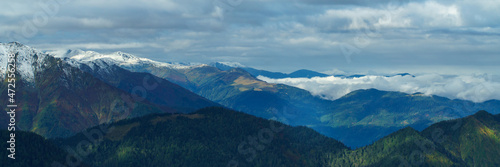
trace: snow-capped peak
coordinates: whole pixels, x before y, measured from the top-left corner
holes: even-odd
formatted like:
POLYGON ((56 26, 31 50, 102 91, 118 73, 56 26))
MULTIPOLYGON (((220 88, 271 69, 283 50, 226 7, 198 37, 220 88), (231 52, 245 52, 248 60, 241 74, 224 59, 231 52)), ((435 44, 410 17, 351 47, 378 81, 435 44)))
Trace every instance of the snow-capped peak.
POLYGON ((109 54, 103 54, 96 52, 92 51, 72 50, 65 51, 51 51, 46 53, 52 54, 56 57, 62 57, 66 60, 70 62, 70 64, 81 63, 86 64, 93 69, 97 65, 103 67, 100 65, 115 65, 123 67, 131 67, 145 65, 151 65, 159 67, 165 67, 175 69, 182 69, 189 68, 199 65, 197 64, 190 64, 170 63, 166 63, 162 62, 154 61, 150 59, 137 57, 131 54, 125 53, 120 51, 109 54))
POLYGON ((78 61, 79 62, 93 62, 97 60, 104 60, 107 62, 111 62, 114 64, 120 65, 125 64, 137 64, 140 59, 132 55, 121 52, 117 52, 110 54, 101 54, 97 52, 91 51, 85 51, 77 49, 76 50, 58 51, 50 51, 46 53, 48 53, 55 56, 55 57, 59 57, 67 59, 67 58, 78 61))
POLYGON ((29 83, 33 83, 35 78, 34 74, 36 69, 41 67, 42 62, 47 55, 44 53, 25 45, 21 44, 17 42, 12 42, 10 43, 0 43, 0 77, 4 78, 7 72, 9 58, 8 55, 11 54, 17 55, 16 60, 16 68, 17 73, 22 76, 20 77, 29 83))

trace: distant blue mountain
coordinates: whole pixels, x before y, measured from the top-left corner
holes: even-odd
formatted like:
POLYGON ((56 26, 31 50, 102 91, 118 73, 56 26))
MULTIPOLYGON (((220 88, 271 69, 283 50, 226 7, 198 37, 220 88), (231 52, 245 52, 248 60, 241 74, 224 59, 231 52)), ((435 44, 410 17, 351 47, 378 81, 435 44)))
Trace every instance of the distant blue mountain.
POLYGON ((416 77, 414 75, 407 73, 397 73, 399 74, 391 75, 387 75, 386 77, 403 76, 409 76, 416 77))
MULTIPOLYGON (((365 77, 367 75, 355 74, 353 75, 334 75, 335 77, 348 78, 350 79, 355 78, 365 77)), ((415 77, 414 75, 407 73, 397 73, 399 74, 389 75, 385 75, 385 77, 403 76, 410 76, 415 77)))
MULTIPOLYGON (((224 71, 228 71, 234 68, 239 68, 244 70, 256 77, 258 76, 262 76, 270 78, 278 79, 287 78, 304 78, 323 77, 332 76, 330 75, 329 75, 310 70, 305 69, 301 69, 294 72, 288 74, 279 72, 274 72, 263 70, 261 70, 250 67, 245 66, 239 63, 231 62, 214 62, 214 63, 207 64, 209 65, 217 68, 220 70, 224 71)), ((355 78, 365 77, 366 75, 359 74, 356 74, 352 75, 332 75, 336 77, 346 78, 350 79, 355 78)), ((414 75, 407 73, 397 73, 399 74, 390 75, 386 75, 386 77, 403 76, 410 76, 415 77, 414 75)))
MULTIPOLYGON (((470 115, 480 110, 485 110, 495 114, 500 113, 500 101, 494 100, 481 103, 474 103, 469 101, 448 99, 443 97, 420 94, 409 94, 398 92, 390 92, 371 89, 354 91, 336 100, 327 100, 314 95, 303 89, 281 84, 266 83, 254 76, 263 74, 275 78, 284 77, 302 77, 325 76, 308 70, 302 70, 289 74, 268 72, 247 67, 237 63, 216 63, 211 66, 205 65, 188 66, 168 63, 155 62, 151 60, 135 58, 129 55, 119 53, 106 56, 89 53, 88 55, 74 57, 70 60, 101 67, 106 64, 111 65, 116 65, 132 72, 123 71, 109 74, 120 74, 96 78, 109 79, 108 83, 123 90, 129 90, 129 86, 143 83, 144 73, 148 73, 180 85, 198 95, 229 108, 266 119, 273 119, 294 126, 308 126, 326 136, 335 138, 352 147, 359 147, 367 145, 399 129, 409 126, 418 130, 422 130, 436 122, 458 118, 470 115)), ((177 95, 166 90, 183 90, 168 83, 167 85, 159 85, 155 92, 148 93, 146 100, 159 104, 197 104, 196 96, 175 96, 182 97, 180 102, 167 98, 161 98, 165 95, 177 95), (181 103, 188 101, 192 103, 181 103)), ((103 68, 102 72, 112 72, 114 68, 103 68)), ((362 77, 363 75, 342 76, 345 77, 362 77)), ((410 74, 397 74, 405 77, 410 74)), ((181 93, 187 95, 192 93, 181 93)))
POLYGON ((260 76, 264 76, 270 78, 287 78, 291 77, 287 74, 278 72, 273 72, 262 70, 260 70, 248 67, 241 68, 246 71, 252 75, 256 77, 260 75, 260 76))
POLYGON ((367 75, 362 75, 357 74, 353 75, 334 75, 335 77, 348 78, 352 79, 353 78, 357 78, 364 77, 367 75))
MULTIPOLYGON (((261 70, 250 67, 245 66, 239 63, 231 62, 217 62, 208 64, 209 65, 217 68, 220 70, 224 71, 228 71, 234 68, 239 68, 244 70, 251 74, 251 75, 256 77, 258 76, 262 76, 270 78, 278 79, 287 78, 302 78, 325 77, 330 76, 332 75, 329 75, 314 71, 305 69, 301 69, 294 72, 288 74, 279 72, 274 72, 263 70, 261 70)), ((356 74, 352 75, 333 75, 333 76, 343 78, 350 78, 348 79, 356 78, 365 77, 366 75, 359 74, 356 74)), ((403 76, 410 76, 415 77, 415 76, 409 73, 397 73, 399 74, 390 75, 386 75, 386 77, 403 76)))
POLYGON ((242 64, 236 63, 214 62, 216 63, 210 63, 209 65, 217 68, 223 71, 227 71, 233 68, 240 68, 246 71, 252 75, 256 77, 259 76, 265 76, 265 77, 278 79, 285 78, 304 78, 321 77, 325 77, 329 76, 329 75, 310 70, 304 69, 298 70, 289 74, 278 72, 272 72, 264 70, 261 70, 241 65, 242 64))
POLYGON ((313 71, 304 69, 303 69, 296 71, 289 74, 288 76, 292 78, 304 78, 321 77, 325 77, 329 76, 329 75, 313 71))

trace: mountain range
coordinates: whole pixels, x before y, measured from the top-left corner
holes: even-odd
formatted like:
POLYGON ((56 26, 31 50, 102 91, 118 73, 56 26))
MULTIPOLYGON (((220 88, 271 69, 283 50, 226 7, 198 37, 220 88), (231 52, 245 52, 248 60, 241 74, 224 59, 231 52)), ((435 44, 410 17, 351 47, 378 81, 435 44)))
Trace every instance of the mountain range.
MULTIPOLYGON (((41 52, 28 46, 16 42, 6 44, 0 43, 0 77, 4 78, 0 87, 0 91, 7 92, 9 82, 8 55, 13 55, 15 59, 16 122, 19 143, 31 141, 38 149, 21 146, 19 156, 27 160, 13 161, 2 159, 2 165, 15 166, 42 166, 65 165, 74 166, 75 160, 82 166, 138 166, 142 165, 159 166, 166 164, 173 166, 356 166, 498 166, 500 162, 496 159, 500 154, 500 115, 493 115, 500 113, 500 100, 491 100, 480 103, 418 93, 410 94, 372 89, 354 91, 336 100, 326 100, 302 89, 286 85, 268 83, 256 78, 256 73, 239 64, 221 63, 229 68, 218 65, 170 63, 159 62, 125 53, 102 54, 90 51, 70 50, 63 52, 41 52), (47 159, 33 159, 43 156, 47 159)), ((316 77, 321 74, 306 70, 299 70, 299 72, 283 75, 287 77, 316 77)), ((1 126, 6 126, 10 120, 7 114, 1 114, 0 119, 1 126)), ((9 96, 1 95, 0 103, 3 107, 9 104, 9 96)), ((7 131, 1 131, 1 138, 7 140, 7 131)))
POLYGON ((305 69, 298 70, 294 72, 288 74, 279 72, 272 72, 264 70, 261 70, 250 67, 245 66, 239 63, 229 62, 216 62, 214 63, 210 63, 209 65, 217 68, 223 71, 227 71, 234 68, 240 68, 246 71, 252 75, 256 77, 259 76, 264 76, 270 78, 304 78, 321 77, 325 77, 329 75, 325 74, 305 69))
MULTIPOLYGON (((293 78, 304 78, 325 77, 332 76, 336 77, 345 78, 358 78, 366 76, 361 74, 345 75, 335 74, 337 75, 330 75, 310 70, 305 69, 301 69, 288 74, 286 73, 277 72, 273 72, 265 70, 257 69, 240 64, 242 63, 232 62, 215 62, 207 64, 214 67, 215 67, 223 71, 227 71, 234 68, 240 68, 246 71, 252 75, 256 77, 261 76, 274 79, 293 78)), ((386 77, 401 76, 410 76, 415 77, 414 75, 407 73, 398 73, 396 74, 390 75, 386 75, 386 77)))
MULTIPOLYGON (((454 100, 437 96, 429 96, 417 93, 411 94, 383 91, 372 89, 354 91, 337 100, 326 100, 302 89, 282 84, 273 84, 262 81, 255 77, 265 72, 284 77, 294 77, 290 74, 283 75, 262 70, 258 70, 236 63, 213 63, 208 65, 200 64, 175 64, 158 62, 143 58, 139 58, 129 54, 118 52, 110 54, 100 54, 95 52, 76 50, 70 50, 56 56, 74 64, 87 64, 91 66, 101 65, 103 69, 109 69, 109 65, 115 65, 130 71, 148 73, 177 84, 205 98, 230 108, 263 118, 277 120, 290 125, 301 125, 310 127, 325 135, 338 139, 351 147, 359 147, 367 145, 385 136, 406 126, 410 126, 419 130, 423 129, 436 122, 468 116, 479 110, 487 110, 493 113, 499 113, 500 101, 493 100, 482 103, 475 103, 464 100, 454 100)), ((315 76, 315 72, 305 72, 306 75, 315 76)), ((102 78, 99 73, 91 72, 95 76, 102 78)), ((396 75, 412 75, 406 73, 396 75)), ((297 75, 295 77, 307 77, 297 75)), ((355 76, 342 76, 346 77, 357 77, 355 76)))
MULTIPOLYGON (((18 140, 34 139, 38 149, 22 149, 25 161, 19 163, 6 158, 5 152, 0 153, 3 164, 12 167, 25 165, 46 166, 54 165, 91 166, 163 166, 167 164, 171 166, 496 166, 500 165, 500 115, 493 115, 485 111, 480 111, 468 117, 440 122, 432 125, 420 132, 410 127, 403 128, 369 145, 356 149, 350 149, 337 140, 326 137, 306 127, 292 127, 281 123, 218 107, 210 107, 188 114, 156 114, 120 121, 110 124, 93 127, 68 138, 51 140, 46 140, 33 133, 22 132, 18 140), (40 161, 37 157, 47 156, 46 151, 60 154, 40 161)), ((0 131, 2 139, 8 137, 6 131, 0 131)))
MULTIPOLYGON (((0 62, 1 76, 5 78, 0 85, 0 90, 7 93, 7 54, 15 55, 16 63, 16 85, 15 89, 16 93, 15 100, 17 105, 16 122, 18 129, 34 132, 48 138, 70 136, 87 128, 100 124, 154 113, 175 112, 187 112, 209 106, 217 106, 219 105, 182 88, 163 79, 158 85, 157 93, 170 93, 158 98, 156 93, 146 93, 148 99, 143 99, 139 96, 131 93, 131 86, 140 89, 145 89, 142 83, 148 75, 151 80, 155 78, 148 74, 127 72, 114 68, 112 69, 123 73, 114 73, 114 78, 123 80, 114 83, 110 82, 106 83, 87 72, 67 62, 19 43, 0 44, 0 62), (175 103, 168 103, 164 100, 168 100, 175 103), (133 83, 138 81, 142 84, 133 83)), ((0 119, 3 129, 8 123, 9 119, 6 114, 1 114, 0 119)), ((5 94, 0 97, 0 105, 7 106, 9 97, 5 94)))
MULTIPOLYGON (((310 127, 322 134, 337 139, 351 147, 363 147, 391 133, 408 126, 421 130, 436 122, 468 116, 479 110, 486 110, 495 114, 499 113, 500 102, 496 100, 478 103, 462 100, 453 100, 442 97, 383 91, 372 89, 355 91, 337 100, 327 100, 313 95, 308 91, 287 85, 267 83, 258 79, 254 75, 242 68, 221 69, 210 65, 198 64, 165 63, 137 57, 130 54, 119 52, 104 54, 91 51, 71 50, 55 53, 48 52, 44 53, 18 43, 1 44, 0 50, 3 58, 9 53, 18 55, 19 79, 19 92, 17 96, 19 104, 19 128, 25 130, 34 132, 48 138, 67 137, 97 124, 155 113, 189 113, 208 106, 223 106, 266 119, 276 120, 289 125, 310 127), (128 111, 124 118, 122 113, 124 108, 128 111)), ((1 104, 6 105, 7 97, 2 95, 1 104)), ((7 116, 0 116, 0 122, 7 122, 7 116)), ((0 88, 6 92, 6 79, 0 88)), ((3 70, 6 65, 6 59, 1 59, 3 70)))
POLYGON ((411 94, 396 92, 382 91, 374 89, 354 91, 337 100, 334 100, 330 106, 329 111, 321 116, 321 124, 312 128, 328 136, 338 139, 350 146, 355 147, 363 146, 371 143, 395 131, 404 127, 409 126, 418 130, 422 130, 434 123, 447 120, 465 117, 470 115, 479 110, 487 110, 492 113, 499 114, 500 101, 496 100, 492 100, 481 103, 476 103, 463 100, 454 100, 438 96, 430 96, 419 93, 411 94))

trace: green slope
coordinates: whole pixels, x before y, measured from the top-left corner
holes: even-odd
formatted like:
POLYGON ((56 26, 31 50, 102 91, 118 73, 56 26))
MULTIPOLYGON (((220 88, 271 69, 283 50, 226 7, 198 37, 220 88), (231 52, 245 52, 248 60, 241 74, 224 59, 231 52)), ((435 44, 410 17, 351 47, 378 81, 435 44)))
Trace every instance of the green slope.
POLYGON ((441 144, 453 155, 467 162, 468 166, 500 166, 500 119, 499 115, 494 116, 485 111, 481 111, 473 115, 462 119, 441 122, 433 125, 423 131, 423 134, 429 138, 434 139, 441 144))
POLYGON ((10 153, 4 149, 9 147, 8 143, 4 142, 10 140, 10 132, 4 130, 0 130, 0 135, 2 151, 0 151, 0 167, 52 167, 52 162, 66 162, 67 153, 55 145, 51 142, 46 140, 42 137, 33 133, 29 132, 16 131, 15 134, 16 145, 15 148, 15 159, 7 158, 10 153))
MULTIPOLYGON (((96 145, 88 148, 92 152, 83 160, 97 166, 133 166, 137 165, 144 166, 223 166, 236 163, 241 166, 321 166, 327 159, 325 153, 335 154, 347 149, 342 143, 319 134, 311 129, 303 127, 292 127, 276 122, 221 108, 206 108, 191 114, 173 114, 153 115, 119 122, 110 125, 114 130, 105 133, 103 141, 96 145)), ((57 141, 63 145, 69 145, 72 149, 81 141, 87 140, 84 134, 79 134, 71 138, 57 141)))
POLYGON ((341 155, 331 160, 328 165, 331 166, 409 166, 457 166, 464 165, 464 162, 452 156, 441 146, 436 144, 428 138, 424 137, 417 131, 411 128, 405 128, 381 139, 370 145, 351 151, 346 151, 341 155))
MULTIPOLYGON (((223 108, 214 107, 203 109, 191 114, 155 114, 121 121, 111 124, 94 127, 69 138, 52 140, 52 143, 35 134, 28 132, 16 132, 17 148, 15 162, 8 159, 5 151, 1 153, 0 166, 48 166, 54 162, 64 164, 68 162, 67 157, 82 157, 81 161, 73 161, 73 163, 84 163, 90 166, 278 166, 385 166, 389 167, 396 166, 498 166, 500 154, 499 139, 500 115, 495 116, 483 111, 465 118, 439 122, 420 132, 408 127, 397 131, 367 146, 352 150, 336 140, 321 135, 307 127, 293 127, 223 108), (55 146, 70 150, 70 154, 55 146)), ((0 131, 0 139, 8 141, 8 131, 0 131)))
MULTIPOLYGON (((138 72, 132 72, 114 65, 104 67, 96 66, 93 69, 89 67, 81 67, 79 68, 91 74, 95 77, 111 85, 129 93, 137 93, 149 101, 161 107, 166 108, 175 112, 184 113, 192 112, 205 107, 216 106, 220 106, 220 104, 215 103, 167 80, 160 78, 148 73, 138 72), (137 89, 137 86, 141 86, 145 89, 137 89)), ((81 66, 87 66, 86 64, 81 66)))
POLYGON ((420 132, 408 127, 391 134, 377 141, 370 145, 354 150, 346 150, 338 157, 333 156, 329 162, 329 166, 428 166, 499 166, 500 148, 500 115, 495 116, 485 111, 480 111, 475 114, 464 118, 440 122, 433 125, 420 132))

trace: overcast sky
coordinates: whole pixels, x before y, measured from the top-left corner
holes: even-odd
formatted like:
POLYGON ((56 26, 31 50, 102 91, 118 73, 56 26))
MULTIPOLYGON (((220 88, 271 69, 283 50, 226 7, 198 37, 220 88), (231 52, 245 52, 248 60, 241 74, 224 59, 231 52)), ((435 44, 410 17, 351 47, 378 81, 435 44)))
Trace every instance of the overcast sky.
POLYGON ((500 73, 500 0, 462 0, 458 1, 406 0, 105 0, 19 0, 15 1, 2 1, 0 7, 0 42, 18 41, 42 50, 67 49, 77 49, 90 50, 106 53, 117 51, 122 51, 160 61, 207 63, 217 61, 232 61, 258 68, 274 71, 289 72, 303 68, 324 72, 365 72, 392 73, 396 72, 461 74, 466 73, 500 73))

